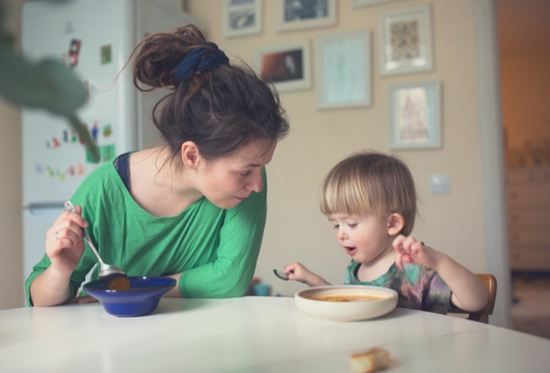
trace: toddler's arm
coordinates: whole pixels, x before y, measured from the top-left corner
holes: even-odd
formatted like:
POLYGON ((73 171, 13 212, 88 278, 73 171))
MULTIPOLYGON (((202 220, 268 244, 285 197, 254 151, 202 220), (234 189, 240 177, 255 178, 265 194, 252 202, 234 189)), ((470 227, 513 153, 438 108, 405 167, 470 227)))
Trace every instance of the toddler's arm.
POLYGON ((396 259, 396 264, 399 268, 403 269, 403 263, 410 263, 416 265, 422 265, 434 269, 450 288, 452 292, 452 301, 454 305, 466 311, 474 312, 480 310, 485 307, 488 301, 488 292, 481 280, 470 271, 445 254, 424 245, 411 236, 407 237, 400 235, 393 240, 393 247, 397 254, 396 259))
POLYGON ((305 267, 301 263, 295 262, 285 265, 284 271, 288 278, 291 280, 297 281, 305 283, 311 287, 332 285, 318 275, 312 272, 305 267))

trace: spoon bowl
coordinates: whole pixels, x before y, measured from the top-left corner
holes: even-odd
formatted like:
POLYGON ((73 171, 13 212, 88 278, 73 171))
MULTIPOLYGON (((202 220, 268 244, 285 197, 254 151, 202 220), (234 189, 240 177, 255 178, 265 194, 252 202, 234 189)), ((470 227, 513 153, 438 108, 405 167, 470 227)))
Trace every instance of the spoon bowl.
POLYGON ((274 274, 280 279, 286 281, 290 280, 289 279, 287 275, 282 271, 276 270, 278 269, 273 269, 274 274))

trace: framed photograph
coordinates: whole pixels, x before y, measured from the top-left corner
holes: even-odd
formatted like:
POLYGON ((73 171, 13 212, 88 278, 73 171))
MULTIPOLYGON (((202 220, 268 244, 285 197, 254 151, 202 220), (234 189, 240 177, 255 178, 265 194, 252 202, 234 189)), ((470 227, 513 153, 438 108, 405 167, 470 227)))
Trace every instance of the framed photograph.
POLYGON ((404 149, 423 149, 438 148, 442 147, 441 134, 441 82, 422 82, 420 83, 394 84, 388 86, 388 104, 389 148, 393 150, 404 149))
POLYGON ((430 4, 424 4, 419 6, 382 12, 378 13, 378 23, 380 66, 380 73, 382 76, 407 73, 428 71, 433 70, 431 16, 431 9, 430 4))
POLYGON ((310 59, 310 50, 308 41, 300 41, 283 45, 261 48, 256 51, 257 66, 260 70, 259 74, 262 80, 268 83, 273 83, 279 92, 308 89, 312 86, 310 59))
POLYGON ((348 32, 317 36, 316 41, 316 59, 317 105, 319 109, 329 109, 370 106, 372 102, 371 61, 371 42, 369 29, 360 31, 348 32))
POLYGON ((285 31, 310 28, 336 25, 336 19, 337 5, 336 0, 275 0, 276 12, 276 27, 277 31, 285 31))
POLYGON ((355 8, 368 6, 384 4, 391 3, 399 1, 404 1, 402 0, 352 0, 353 5, 355 8))
POLYGON ((262 33, 262 0, 224 0, 224 32, 226 37, 235 37, 262 33))

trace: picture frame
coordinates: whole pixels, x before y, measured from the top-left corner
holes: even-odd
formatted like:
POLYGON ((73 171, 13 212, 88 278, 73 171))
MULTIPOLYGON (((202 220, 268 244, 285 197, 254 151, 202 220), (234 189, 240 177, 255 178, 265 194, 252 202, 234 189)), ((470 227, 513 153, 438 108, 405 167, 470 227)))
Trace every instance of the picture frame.
POLYGON ((337 0, 275 0, 276 12, 276 30, 280 32, 336 25, 337 15, 337 0))
POLYGON ((432 44, 431 7, 429 3, 423 5, 380 12, 378 16, 379 51, 380 75, 385 76, 399 74, 431 71, 433 67, 432 44))
POLYGON ((310 58, 310 48, 308 40, 304 40, 282 45, 264 47, 256 50, 256 59, 260 78, 265 82, 274 84, 275 88, 280 92, 309 89, 312 85, 310 58))
POLYGON ((244 1, 234 0, 224 0, 223 17, 224 31, 224 35, 229 38, 249 35, 260 34, 262 31, 262 24, 263 16, 262 12, 263 4, 263 0, 248 0, 244 1))
POLYGON ((438 81, 413 83, 395 84, 388 85, 388 129, 389 149, 393 150, 414 149, 431 149, 440 148, 442 144, 441 101, 441 83, 438 81))
POLYGON ((318 109, 331 109, 361 107, 369 107, 372 103, 371 52, 371 35, 370 30, 359 30, 361 31, 343 32, 317 36, 315 45, 316 55, 316 69, 317 105, 318 109))
POLYGON ((351 0, 354 8, 364 7, 369 6, 385 4, 401 1, 404 1, 402 0, 351 0))

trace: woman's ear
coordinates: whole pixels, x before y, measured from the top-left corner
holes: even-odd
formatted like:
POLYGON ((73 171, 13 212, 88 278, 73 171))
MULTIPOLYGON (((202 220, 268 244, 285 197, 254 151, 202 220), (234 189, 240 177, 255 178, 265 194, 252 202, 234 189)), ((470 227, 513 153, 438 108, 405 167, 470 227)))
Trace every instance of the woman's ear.
POLYGON ((200 159, 200 154, 199 150, 197 146, 194 142, 190 141, 185 141, 181 146, 181 155, 184 166, 189 169, 194 169, 198 166, 200 159))
POLYGON ((405 224, 405 220, 401 214, 397 213, 393 213, 389 216, 388 223, 388 233, 390 236, 394 236, 398 234, 403 228, 405 224))

